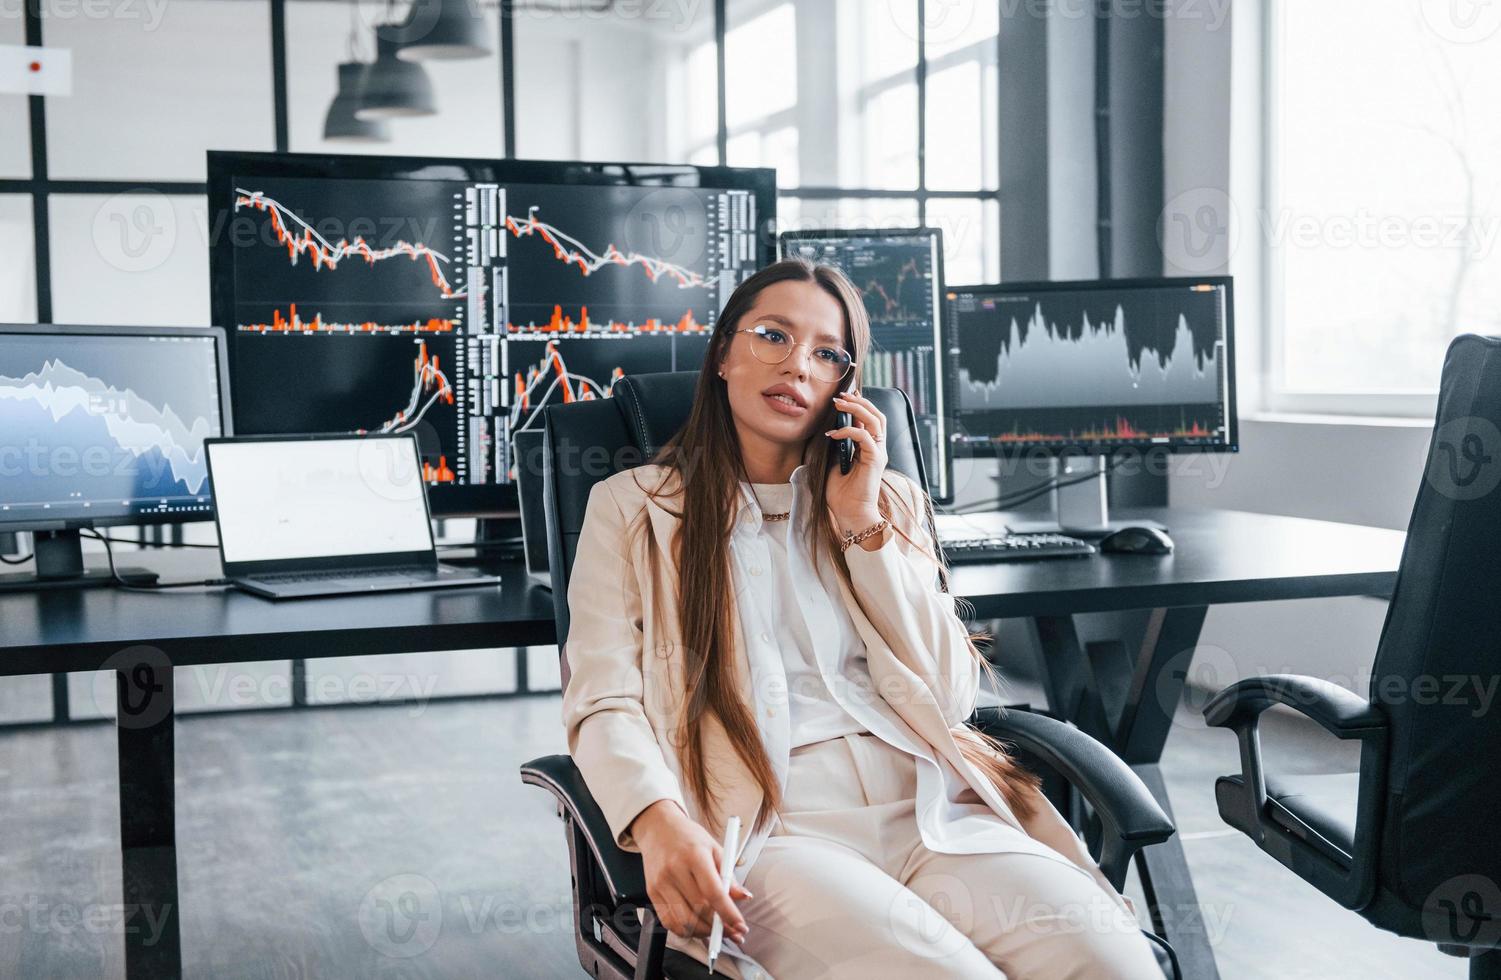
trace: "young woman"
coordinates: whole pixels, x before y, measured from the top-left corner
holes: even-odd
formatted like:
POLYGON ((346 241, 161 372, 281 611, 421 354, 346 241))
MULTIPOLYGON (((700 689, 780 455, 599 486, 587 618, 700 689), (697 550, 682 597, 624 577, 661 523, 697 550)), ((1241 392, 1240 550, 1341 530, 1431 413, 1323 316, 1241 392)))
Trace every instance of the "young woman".
POLYGON ((960 618, 926 520, 932 503, 914 482, 887 468, 886 418, 858 389, 871 334, 860 294, 838 270, 794 260, 776 263, 743 282, 717 320, 686 426, 647 465, 617 473, 592 488, 569 590, 568 683, 562 704, 569 749, 621 846, 642 854, 650 898, 675 947, 705 962, 713 914, 723 918, 725 942, 716 970, 748 978, 1162 978, 1132 913, 1028 774, 996 743, 965 724, 975 707, 983 658, 960 618), (719 885, 720 842, 731 814, 745 827, 730 889, 719 885), (852 438, 858 453, 848 475, 838 471, 837 439, 852 438), (835 429, 835 412, 848 411, 854 424, 835 429))

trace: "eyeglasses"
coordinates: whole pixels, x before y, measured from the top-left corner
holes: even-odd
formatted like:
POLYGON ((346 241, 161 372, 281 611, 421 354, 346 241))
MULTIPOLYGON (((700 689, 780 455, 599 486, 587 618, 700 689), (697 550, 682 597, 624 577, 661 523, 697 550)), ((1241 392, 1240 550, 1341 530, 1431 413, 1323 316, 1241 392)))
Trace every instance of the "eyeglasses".
POLYGON ((779 364, 786 360, 794 348, 799 346, 808 347, 812 352, 811 373, 824 382, 838 382, 846 376, 855 363, 847 351, 836 345, 810 345, 794 341, 788 332, 776 326, 765 324, 757 324, 752 327, 738 329, 734 332, 750 334, 750 348, 757 359, 767 364, 779 364))

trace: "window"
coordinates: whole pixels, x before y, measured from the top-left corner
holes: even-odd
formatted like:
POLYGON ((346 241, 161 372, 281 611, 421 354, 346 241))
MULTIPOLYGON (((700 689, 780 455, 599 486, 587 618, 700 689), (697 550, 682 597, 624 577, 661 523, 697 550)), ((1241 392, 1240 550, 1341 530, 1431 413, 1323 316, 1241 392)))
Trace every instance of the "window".
POLYGON ((919 206, 915 198, 849 197, 832 199, 791 197, 783 195, 778 198, 778 224, 781 230, 798 231, 817 231, 826 229, 918 227, 919 206))
MULTIPOLYGON (((0 132, 5 135, 0 141, 0 178, 26 178, 31 176, 29 122, 27 112, 27 99, 24 95, 0 95, 0 132)), ((0 16, 0 45, 20 45, 25 43, 24 25, 20 18, 0 16)))
MULTIPOLYGON (((422 64, 434 83, 438 115, 389 121, 390 141, 367 144, 328 143, 321 132, 341 62, 372 58, 374 25, 402 13, 387 0, 307 0, 285 6, 284 58, 277 61, 268 0, 187 0, 131 17, 98 18, 58 0, 41 0, 41 42, 74 50, 74 95, 46 100, 47 167, 33 167, 26 98, 0 95, 0 121, 18 138, 0 142, 0 222, 48 225, 49 280, 6 293, 13 319, 206 322, 204 150, 218 148, 394 154, 681 161, 777 168, 785 226, 935 224, 945 229, 951 275, 992 281, 999 275, 998 42, 1000 7, 980 0, 883 0, 727 0, 724 24, 716 23, 716 5, 514 6, 507 53, 497 5, 477 8, 495 51, 480 59, 422 64)), ((40 267, 26 238, 8 237, 18 254, 7 274, 34 281, 40 267)), ((0 43, 24 40, 26 17, 0 18, 0 43)))
POLYGON ((623 4, 595 10, 592 4, 518 4, 513 14, 517 156, 529 158, 682 162, 698 149, 697 162, 717 162, 717 76, 712 4, 623 4), (704 161, 705 147, 713 157, 704 161))
POLYGON ((1446 344, 1459 332, 1501 332, 1501 252, 1497 246, 1501 127, 1490 98, 1501 79, 1501 12, 1448 4, 1414 4, 1407 0, 1325 0, 1310 4, 1280 1, 1272 8, 1267 165, 1271 194, 1257 222, 1269 257, 1270 407, 1286 410, 1340 410, 1377 414, 1431 414, 1446 344), (1332 37, 1339 37, 1339 57, 1329 56, 1332 37))
POLYGON ((58 323, 191 326, 210 323, 206 198, 198 196, 168 196, 153 192, 109 195, 52 195, 49 200, 52 271, 53 320, 58 323))
POLYGON ((499 156, 504 154, 498 11, 483 9, 481 36, 489 41, 491 53, 484 57, 449 61, 432 60, 421 63, 431 82, 437 111, 434 115, 389 121, 389 141, 362 143, 324 141, 323 134, 329 105, 338 90, 338 64, 351 60, 370 61, 374 54, 373 26, 386 21, 390 7, 384 0, 363 0, 357 3, 322 0, 300 0, 286 6, 287 43, 288 124, 290 149, 296 152, 365 153, 382 155, 499 156))
POLYGON ((996 189, 999 179, 997 138, 999 125, 998 25, 999 5, 985 3, 931 4, 925 39, 927 59, 926 126, 927 145, 925 157, 928 188, 942 190, 996 189))
POLYGON ((848 0, 730 0, 725 41, 727 161, 730 165, 775 166, 780 188, 809 187, 917 189, 916 3, 900 0, 878 4, 848 0))
POLYGON ((763 10, 764 4, 732 3, 725 39, 725 123, 728 136, 726 162, 733 166, 764 166, 777 168, 779 187, 796 187, 800 184, 799 150, 797 49, 793 40, 799 27, 792 2, 785 2, 763 10))
POLYGON ((36 317, 36 304, 32 209, 30 198, 24 195, 0 194, 0 322, 33 322, 36 317))
POLYGON ((169 4, 123 8, 114 16, 97 16, 97 7, 54 1, 44 20, 44 43, 72 50, 73 94, 47 100, 47 143, 50 178, 133 180, 203 180, 206 149, 274 150, 269 5, 261 0, 178 0, 169 4))
POLYGON ((948 284, 978 284, 1000 282, 1000 258, 999 203, 992 199, 936 198, 929 201, 927 207, 927 225, 942 229, 944 248, 944 277, 948 284))
POLYGON ((924 3, 922 31, 917 0, 729 0, 725 35, 727 163, 778 169, 778 223, 783 230, 931 225, 945 232, 946 271, 950 281, 981 282, 999 279, 998 50, 999 6, 975 0, 924 3), (920 66, 927 80, 919 85, 920 66))

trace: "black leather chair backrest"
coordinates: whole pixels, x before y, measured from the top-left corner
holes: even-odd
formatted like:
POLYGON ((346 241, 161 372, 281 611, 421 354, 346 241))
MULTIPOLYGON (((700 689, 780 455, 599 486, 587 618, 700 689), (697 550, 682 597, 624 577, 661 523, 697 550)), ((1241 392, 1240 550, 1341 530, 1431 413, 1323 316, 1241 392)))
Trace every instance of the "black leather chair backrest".
POLYGON ((1501 414, 1501 340, 1468 335, 1454 339, 1446 354, 1435 426, 1409 526, 1394 594, 1389 606, 1376 657, 1369 699, 1382 705, 1390 718, 1389 766, 1378 875, 1381 885, 1416 910, 1459 876, 1480 875, 1501 883, 1501 855, 1496 822, 1501 811, 1501 779, 1496 776, 1496 760, 1501 759, 1501 697, 1493 685, 1501 667, 1501 414))
MULTIPOLYGON (((681 428, 688 418, 698 379, 698 371, 642 374, 624 377, 615 383, 612 398, 549 406, 544 411, 544 489, 549 560, 559 648, 568 635, 567 587, 588 500, 593 485, 620 471, 645 463, 681 428)), ((915 416, 906 395, 897 388, 866 388, 862 391, 886 417, 888 465, 927 487, 915 416)), ((567 685, 567 665, 565 657, 563 683, 567 685)))

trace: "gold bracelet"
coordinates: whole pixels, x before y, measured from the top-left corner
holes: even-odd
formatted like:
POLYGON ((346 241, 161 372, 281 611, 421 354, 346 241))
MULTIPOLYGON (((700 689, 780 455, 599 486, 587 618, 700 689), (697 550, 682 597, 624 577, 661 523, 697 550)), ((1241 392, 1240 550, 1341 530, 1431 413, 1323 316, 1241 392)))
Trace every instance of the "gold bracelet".
POLYGON ((852 546, 860 543, 872 536, 881 532, 889 523, 887 519, 883 518, 881 520, 857 533, 846 531, 844 532, 841 550, 846 551, 852 546))

